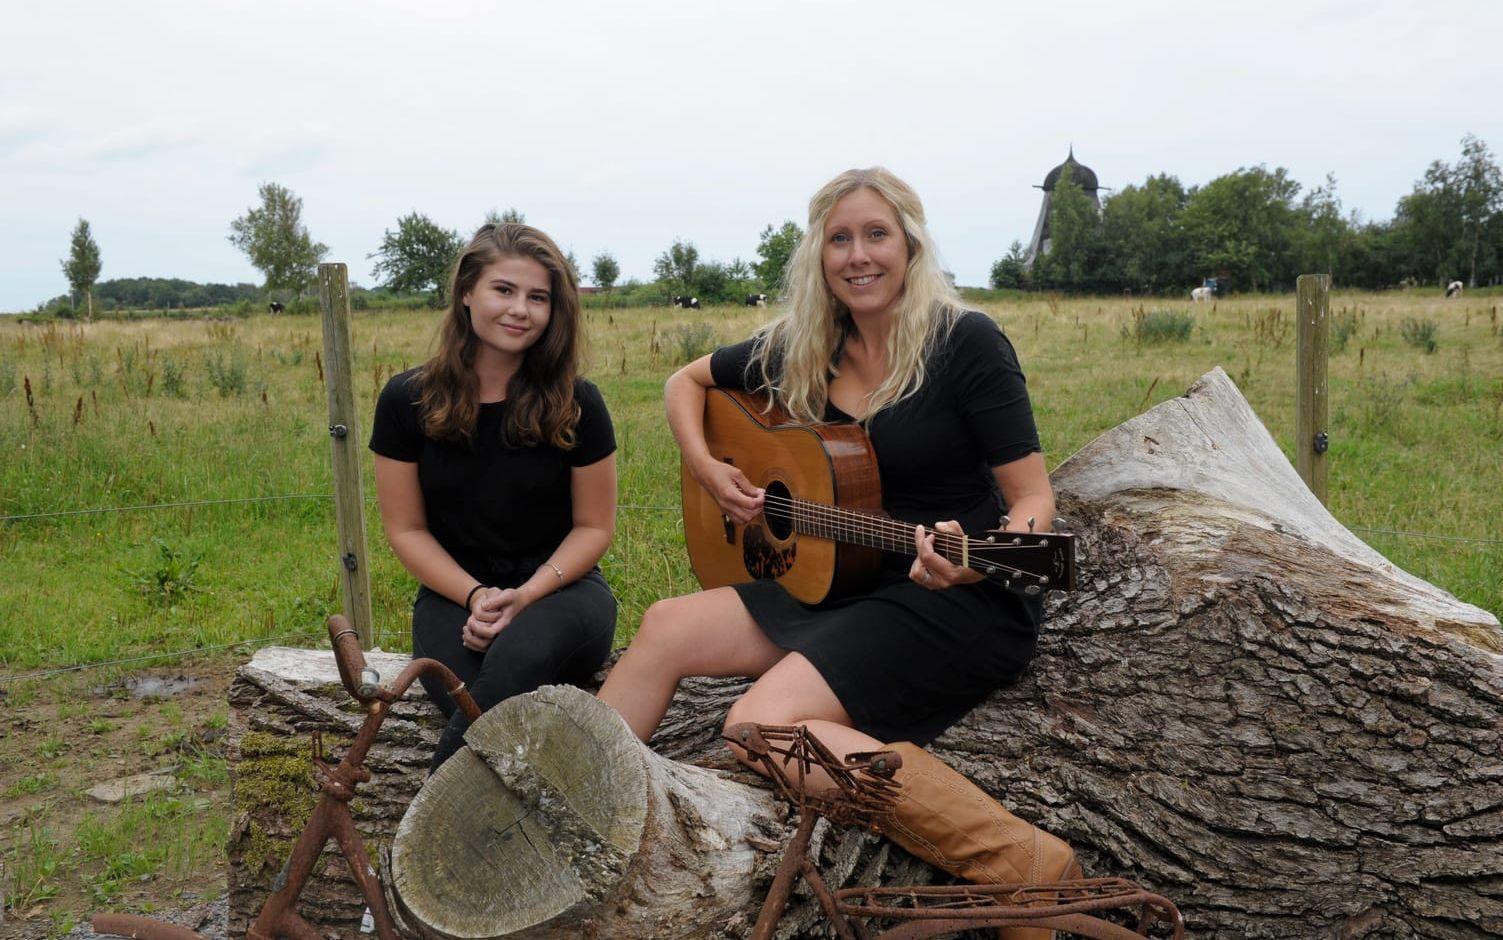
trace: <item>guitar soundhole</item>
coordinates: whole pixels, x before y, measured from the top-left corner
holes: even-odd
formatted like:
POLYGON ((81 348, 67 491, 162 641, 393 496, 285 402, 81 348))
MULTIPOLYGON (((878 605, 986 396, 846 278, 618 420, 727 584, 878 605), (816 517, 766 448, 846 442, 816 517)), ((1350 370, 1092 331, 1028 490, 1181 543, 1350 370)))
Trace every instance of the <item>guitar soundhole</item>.
POLYGON ((791 513, 791 494, 787 486, 780 481, 774 481, 765 486, 766 500, 764 507, 764 515, 769 532, 777 540, 787 540, 793 533, 793 521, 791 513))

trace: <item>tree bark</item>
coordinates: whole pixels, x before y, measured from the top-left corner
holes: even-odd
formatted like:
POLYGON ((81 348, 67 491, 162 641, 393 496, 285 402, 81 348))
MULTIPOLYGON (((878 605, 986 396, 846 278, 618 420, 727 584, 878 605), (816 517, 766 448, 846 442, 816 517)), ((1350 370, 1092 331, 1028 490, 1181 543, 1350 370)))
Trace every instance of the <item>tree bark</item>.
MULTIPOLYGON (((1062 512, 1081 541, 1081 590, 1049 597, 1050 618, 1027 676, 989 699, 938 740, 932 749, 1020 814, 1076 845, 1088 875, 1130 877, 1178 902, 1195 937, 1479 937, 1503 934, 1503 636, 1494 617, 1396 568, 1341 526, 1311 495, 1225 374, 1215 369, 1178 397, 1098 438, 1055 471, 1062 512)), ((705 679, 686 684, 652 746, 662 756, 729 768, 719 721, 745 683, 705 679)), ((916 862, 866 833, 831 833, 816 852, 832 884, 922 882, 916 862)), ((382 737, 380 812, 371 830, 389 833, 400 810, 396 787, 417 788, 424 757, 399 755, 434 733, 389 721, 382 737)), ((291 727, 341 714, 327 698, 287 719, 263 718, 247 694, 254 662, 235 684, 250 711, 236 707, 231 724, 291 727)), ((755 910, 747 903, 735 914, 707 907, 697 926, 673 919, 678 936, 742 935, 755 910)), ((549 774, 522 763, 504 772, 477 755, 471 769, 541 809, 553 805, 518 780, 549 774)), ((795 900, 780 936, 817 935, 817 919, 808 898, 795 900)), ((601 898, 632 897, 631 872, 657 877, 656 868, 621 862, 622 884, 592 889, 601 898)), ((761 851, 748 876, 757 899, 777 858, 761 851)), ((496 879, 512 878, 525 857, 501 855, 496 879)), ((589 918, 575 893, 555 902, 580 922, 589 918)), ((568 813, 553 822, 545 811, 538 825, 575 833, 568 813)), ((282 709, 290 697, 263 691, 257 700, 282 709)), ((566 853, 558 864, 590 872, 590 866, 566 853)), ((655 829, 643 825, 643 851, 651 852, 655 829)), ((685 873, 699 864, 669 852, 685 873)))

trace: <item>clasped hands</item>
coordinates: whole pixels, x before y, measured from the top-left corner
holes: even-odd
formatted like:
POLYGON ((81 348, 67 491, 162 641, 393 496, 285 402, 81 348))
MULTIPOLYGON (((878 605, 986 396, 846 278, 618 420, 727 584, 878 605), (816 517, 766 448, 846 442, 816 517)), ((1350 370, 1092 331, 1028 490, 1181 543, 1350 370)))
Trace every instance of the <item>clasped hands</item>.
POLYGON ((490 646, 494 639, 530 602, 524 593, 516 588, 500 588, 487 586, 476 591, 470 602, 470 615, 462 628, 462 642, 466 649, 476 652, 483 652, 490 646))

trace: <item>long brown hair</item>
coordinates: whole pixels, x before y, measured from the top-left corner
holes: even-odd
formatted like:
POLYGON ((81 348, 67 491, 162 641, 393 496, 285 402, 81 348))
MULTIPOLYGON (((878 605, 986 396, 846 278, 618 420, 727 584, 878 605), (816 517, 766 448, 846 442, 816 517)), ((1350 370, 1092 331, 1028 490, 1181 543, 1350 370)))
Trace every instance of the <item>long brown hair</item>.
POLYGON ((434 439, 455 442, 473 440, 479 409, 479 380, 473 368, 479 341, 471 325, 470 311, 463 301, 488 265, 504 257, 534 259, 549 272, 551 301, 550 320, 542 336, 526 351, 519 368, 508 384, 507 399, 510 403, 505 432, 509 443, 532 446, 545 442, 565 450, 575 447, 580 408, 573 395, 578 368, 580 308, 576 278, 563 253, 549 236, 534 227, 519 223, 488 223, 480 227, 455 264, 449 294, 452 302, 441 326, 437 350, 420 372, 423 430, 434 439))

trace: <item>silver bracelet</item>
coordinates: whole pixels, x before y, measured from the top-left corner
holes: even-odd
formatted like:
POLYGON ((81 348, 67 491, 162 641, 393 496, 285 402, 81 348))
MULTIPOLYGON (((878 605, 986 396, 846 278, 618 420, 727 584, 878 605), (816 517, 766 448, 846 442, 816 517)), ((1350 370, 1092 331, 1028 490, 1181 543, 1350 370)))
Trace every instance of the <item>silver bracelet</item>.
POLYGON ((564 574, 561 568, 549 561, 546 561, 538 567, 549 567, 557 577, 560 584, 562 584, 564 580, 564 574))

